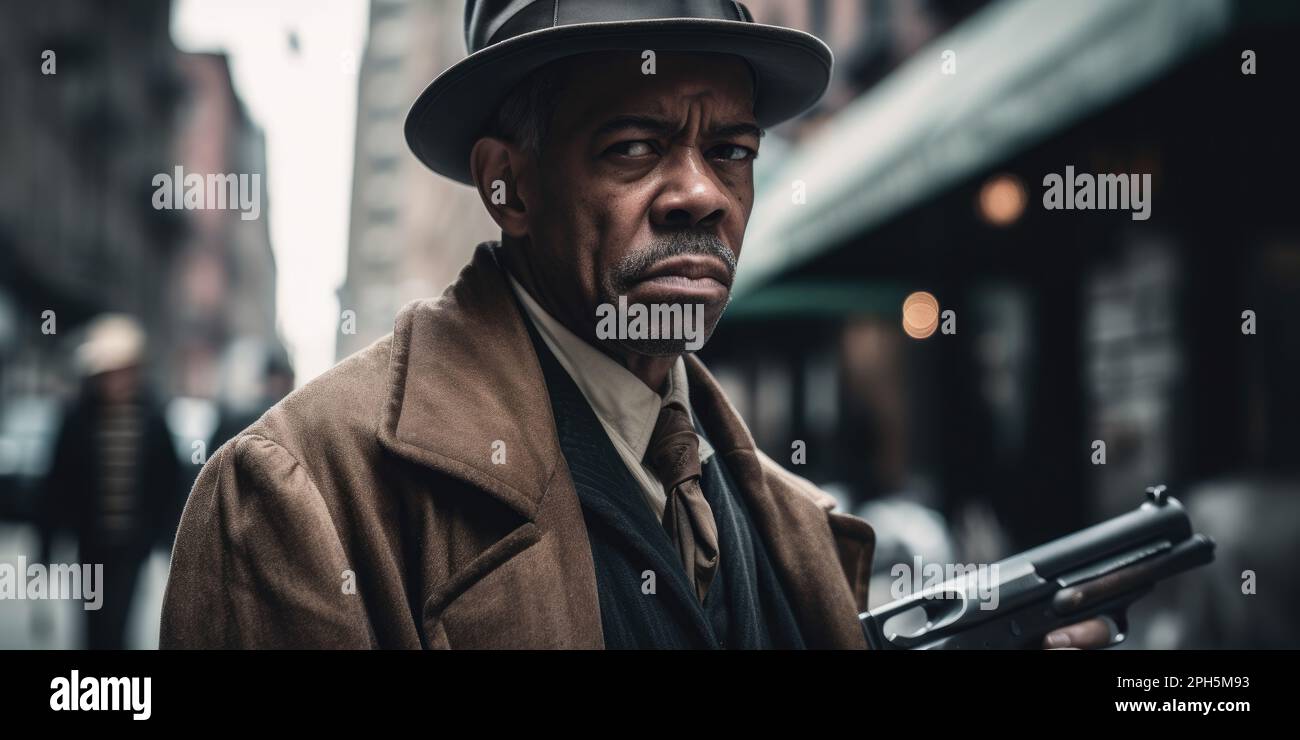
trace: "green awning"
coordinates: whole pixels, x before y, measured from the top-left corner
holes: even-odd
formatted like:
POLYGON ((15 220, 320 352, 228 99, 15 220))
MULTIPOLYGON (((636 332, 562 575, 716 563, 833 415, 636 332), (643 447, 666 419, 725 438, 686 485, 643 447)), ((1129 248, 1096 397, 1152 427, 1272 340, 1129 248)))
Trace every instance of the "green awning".
POLYGON ((903 302, 908 294, 907 288, 900 284, 887 281, 841 280, 806 280, 802 281, 782 281, 757 288, 728 307, 726 315, 729 320, 755 320, 777 318, 839 318, 849 316, 868 316, 901 319, 903 302))
POLYGON ((920 51, 784 158, 764 179, 764 188, 758 193, 734 290, 738 314, 756 291, 789 270, 1027 148, 1094 111, 1133 92, 1227 31, 1233 10, 1229 0, 1008 0, 990 5, 920 51), (941 75, 941 53, 950 49, 956 53, 956 75, 941 75), (794 182, 804 182, 806 203, 791 202, 794 182))

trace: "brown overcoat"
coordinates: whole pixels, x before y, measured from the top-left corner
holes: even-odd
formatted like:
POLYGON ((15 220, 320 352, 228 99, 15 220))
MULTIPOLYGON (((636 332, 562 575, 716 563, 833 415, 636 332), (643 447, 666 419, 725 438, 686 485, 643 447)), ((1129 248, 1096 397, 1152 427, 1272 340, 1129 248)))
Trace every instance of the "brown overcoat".
MULTIPOLYGON (((412 302, 397 317, 394 331, 295 392, 218 450, 203 468, 187 502, 175 545, 162 614, 162 648, 248 647, 399 648, 602 648, 603 642, 594 568, 580 503, 559 445, 541 369, 492 245, 485 244, 441 298, 412 302)), ((718 385, 698 360, 687 356, 691 401, 716 451, 725 461, 763 536, 809 647, 864 648, 856 613, 864 608, 875 534, 864 520, 831 511, 833 499, 763 455, 718 385)))

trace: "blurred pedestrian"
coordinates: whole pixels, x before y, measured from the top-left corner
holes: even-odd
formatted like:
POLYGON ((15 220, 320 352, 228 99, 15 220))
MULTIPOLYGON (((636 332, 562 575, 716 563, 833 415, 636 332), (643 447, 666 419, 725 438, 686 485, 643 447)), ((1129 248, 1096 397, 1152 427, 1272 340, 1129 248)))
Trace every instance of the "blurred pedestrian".
POLYGON ((293 390, 295 377, 291 362, 282 348, 268 350, 260 375, 258 397, 250 406, 240 408, 229 404, 222 408, 217 425, 207 450, 213 451, 258 420, 263 414, 293 390))
POLYGON ((44 553, 48 553, 50 534, 56 529, 69 529, 76 538, 80 563, 103 564, 102 608, 87 611, 86 646, 91 649, 121 649, 124 645, 127 619, 139 572, 154 545, 170 546, 179 517, 178 462, 160 404, 145 386, 142 370, 146 334, 135 319, 124 315, 104 314, 91 322, 84 342, 76 352, 83 379, 83 389, 64 415, 41 502, 44 553))

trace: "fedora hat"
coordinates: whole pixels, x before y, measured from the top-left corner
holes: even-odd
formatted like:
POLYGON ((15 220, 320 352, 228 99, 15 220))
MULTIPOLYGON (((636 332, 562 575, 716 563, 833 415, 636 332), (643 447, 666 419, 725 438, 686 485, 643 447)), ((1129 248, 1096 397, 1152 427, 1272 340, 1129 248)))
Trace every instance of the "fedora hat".
POLYGON ((550 62, 575 55, 606 50, 709 52, 735 55, 749 62, 755 81, 754 114, 760 127, 772 126, 804 112, 819 100, 830 82, 832 51, 819 38, 799 30, 755 23, 744 4, 730 0, 466 0, 465 31, 468 56, 442 73, 420 94, 407 115, 404 128, 406 141, 418 159, 432 170, 460 182, 471 185, 470 152, 490 118, 513 87, 533 71, 550 62))

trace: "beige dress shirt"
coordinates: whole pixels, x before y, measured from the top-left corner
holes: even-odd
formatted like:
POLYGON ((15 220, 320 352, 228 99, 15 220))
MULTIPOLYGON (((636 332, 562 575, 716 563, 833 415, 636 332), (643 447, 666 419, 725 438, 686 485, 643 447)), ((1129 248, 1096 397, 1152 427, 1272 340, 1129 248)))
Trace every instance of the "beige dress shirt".
MULTIPOLYGON (((679 357, 669 373, 667 393, 662 397, 619 363, 570 331, 543 309, 511 275, 510 282, 532 323, 550 350, 581 391, 607 433, 613 445, 638 483, 647 502, 660 520, 666 504, 666 494, 661 483, 643 460, 662 406, 673 400, 679 401, 693 417, 684 361, 679 357)), ((705 439, 699 437, 699 453, 701 464, 715 452, 705 439)))

